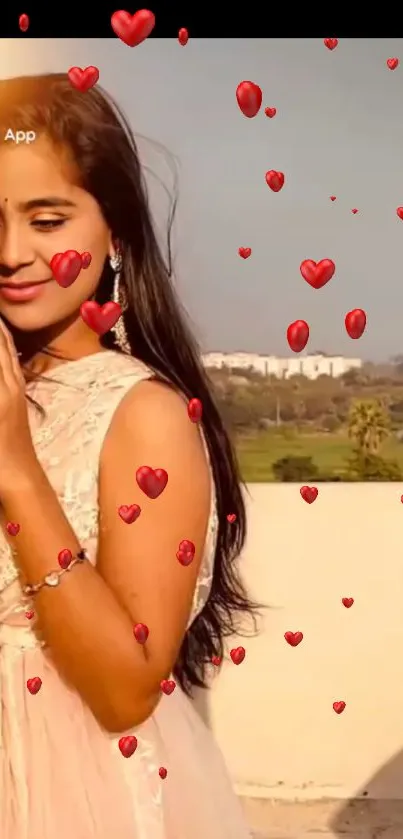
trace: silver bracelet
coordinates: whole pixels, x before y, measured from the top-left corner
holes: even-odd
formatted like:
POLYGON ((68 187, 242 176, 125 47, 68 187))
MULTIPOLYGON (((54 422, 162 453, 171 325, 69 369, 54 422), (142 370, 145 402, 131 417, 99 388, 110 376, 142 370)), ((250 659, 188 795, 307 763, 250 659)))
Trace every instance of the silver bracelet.
POLYGON ((22 589, 24 595, 28 597, 36 594, 44 587, 55 587, 59 585, 61 578, 65 573, 70 571, 77 563, 82 563, 88 559, 85 549, 81 549, 71 561, 67 567, 60 570, 51 572, 44 577, 40 582, 31 585, 29 584, 24 585, 22 589))

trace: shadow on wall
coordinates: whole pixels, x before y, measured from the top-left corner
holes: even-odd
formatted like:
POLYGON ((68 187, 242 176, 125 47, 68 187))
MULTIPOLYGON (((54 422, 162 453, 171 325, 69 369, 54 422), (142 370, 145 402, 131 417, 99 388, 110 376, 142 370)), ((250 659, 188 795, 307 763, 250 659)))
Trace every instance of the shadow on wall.
POLYGON ((330 822, 329 826, 336 836, 347 838, 351 833, 362 835, 370 839, 380 836, 384 831, 394 829, 393 836, 403 836, 403 751, 401 751, 384 765, 357 793, 356 797, 345 802, 336 813, 330 822))

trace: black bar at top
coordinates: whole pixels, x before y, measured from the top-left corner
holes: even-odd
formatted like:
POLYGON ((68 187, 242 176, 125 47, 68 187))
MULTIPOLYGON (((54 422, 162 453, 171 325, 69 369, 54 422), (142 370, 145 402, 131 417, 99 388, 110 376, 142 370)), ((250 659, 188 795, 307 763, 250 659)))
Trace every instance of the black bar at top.
POLYGON ((146 8, 155 14, 156 24, 150 38, 177 38, 178 30, 182 27, 188 28, 189 38, 323 38, 327 37, 348 38, 398 38, 403 36, 403 25, 398 2, 394 14, 385 2, 380 9, 374 4, 372 8, 368 4, 362 12, 353 3, 342 8, 335 2, 316 5, 305 0, 282 2, 278 0, 259 0, 254 3, 247 0, 230 3, 202 3, 191 0, 184 4, 161 0, 136 6, 103 4, 102 2, 86 4, 84 0, 79 11, 69 8, 69 3, 49 2, 49 11, 37 8, 38 2, 3 3, 0 15, 0 38, 116 38, 110 24, 111 14, 122 8, 133 14, 139 9, 146 8), (26 13, 30 19, 30 25, 26 34, 19 31, 18 20, 21 13, 26 13))

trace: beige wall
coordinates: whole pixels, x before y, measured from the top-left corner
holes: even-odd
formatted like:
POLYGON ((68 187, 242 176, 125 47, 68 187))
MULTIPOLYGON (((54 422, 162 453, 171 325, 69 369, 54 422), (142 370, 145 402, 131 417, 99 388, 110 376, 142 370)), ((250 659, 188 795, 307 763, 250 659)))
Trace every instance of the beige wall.
POLYGON ((242 562, 244 576, 253 594, 268 604, 259 638, 237 640, 230 646, 244 645, 248 653, 240 667, 229 662, 214 683, 210 699, 210 721, 239 792, 251 796, 316 798, 325 796, 343 798, 369 788, 369 796, 403 798, 403 523, 402 484, 319 484, 319 496, 311 506, 301 499, 298 485, 249 485, 249 538, 242 562), (283 640, 286 630, 302 631, 305 639, 294 649, 283 640), (335 699, 347 702, 345 712, 339 716, 331 708, 335 699), (355 604, 348 610, 340 603, 343 596, 354 596, 355 604))

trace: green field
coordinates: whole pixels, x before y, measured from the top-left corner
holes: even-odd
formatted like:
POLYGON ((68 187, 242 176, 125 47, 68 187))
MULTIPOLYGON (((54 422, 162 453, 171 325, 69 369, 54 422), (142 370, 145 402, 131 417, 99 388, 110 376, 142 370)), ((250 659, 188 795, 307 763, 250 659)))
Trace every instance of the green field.
MULTIPOLYGON (((244 482, 268 482, 273 481, 272 464, 281 458, 289 456, 311 457, 322 473, 329 474, 342 471, 345 464, 345 460, 352 454, 352 444, 346 435, 318 434, 305 434, 296 432, 287 439, 284 434, 269 431, 239 438, 236 444, 236 449, 244 482)), ((403 470, 403 443, 399 443, 395 438, 390 438, 382 447, 381 453, 382 457, 397 461, 403 470)))

